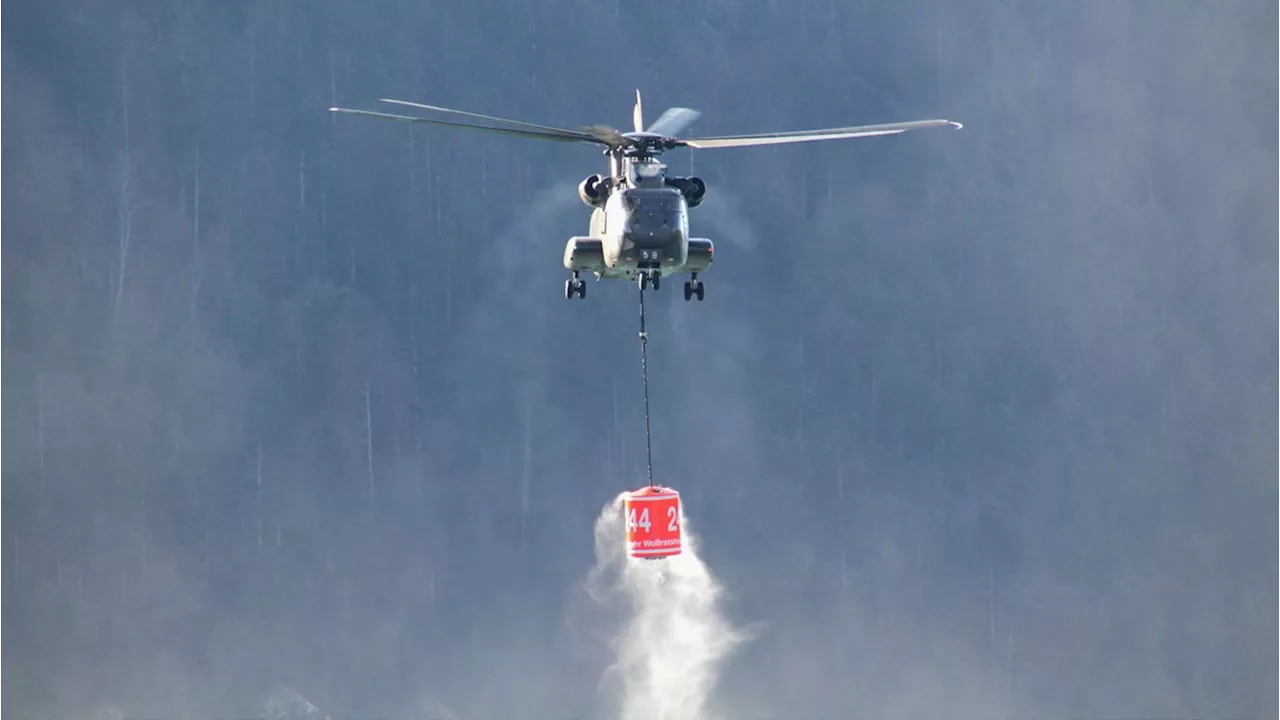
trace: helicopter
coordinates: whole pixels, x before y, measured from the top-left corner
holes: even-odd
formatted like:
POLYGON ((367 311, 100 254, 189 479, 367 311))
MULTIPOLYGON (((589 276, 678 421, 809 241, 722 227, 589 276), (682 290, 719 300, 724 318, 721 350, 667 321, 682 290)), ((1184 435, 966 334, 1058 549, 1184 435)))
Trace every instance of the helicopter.
POLYGON ((646 129, 641 96, 638 88, 633 113, 633 132, 624 133, 605 125, 590 125, 574 130, 522 122, 483 114, 382 97, 382 102, 506 125, 502 127, 332 106, 331 112, 466 129, 554 141, 601 145, 608 160, 608 175, 590 174, 578 184, 579 199, 592 209, 587 235, 570 237, 565 246, 562 263, 572 276, 564 282, 565 299, 586 298, 586 285, 581 273, 590 273, 598 279, 635 279, 642 293, 649 286, 658 291, 664 276, 688 273, 690 278, 683 286, 684 300, 705 299, 705 287, 698 275, 710 269, 715 251, 711 239, 690 237, 688 211, 704 203, 707 185, 700 177, 671 175, 659 158, 665 150, 684 147, 702 149, 757 146, 887 135, 931 127, 962 128, 959 122, 941 119, 770 133, 681 139, 677 136, 701 116, 701 112, 685 107, 670 107, 646 129))

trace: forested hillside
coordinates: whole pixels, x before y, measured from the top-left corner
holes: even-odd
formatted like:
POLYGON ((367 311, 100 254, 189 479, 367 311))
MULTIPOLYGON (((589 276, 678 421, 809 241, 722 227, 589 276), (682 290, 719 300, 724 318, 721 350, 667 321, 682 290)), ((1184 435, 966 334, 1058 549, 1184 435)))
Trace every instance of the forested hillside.
POLYGON ((591 523, 608 499, 645 481, 634 285, 599 282, 583 302, 562 298, 564 240, 588 228, 574 185, 606 165, 597 149, 333 115, 330 105, 375 109, 388 96, 554 125, 628 127, 636 87, 651 119, 673 104, 703 111, 692 133, 714 135, 946 117, 966 127, 840 142, 666 154, 673 170, 706 179, 709 199, 691 215, 694 232, 718 243, 704 303, 684 303, 674 282, 651 297, 650 348, 656 475, 681 491, 708 563, 728 588, 732 617, 757 632, 729 667, 718 695, 729 717, 1275 717, 1276 700, 1277 55, 1275 2, 831 2, 244 2, 27 2, 6 2, 3 32, 3 539, 5 716, 62 720, 112 707, 142 717, 259 716, 270 694, 289 687, 334 716, 421 718, 440 705, 464 717, 589 717, 609 654, 579 583, 592 562, 591 523))

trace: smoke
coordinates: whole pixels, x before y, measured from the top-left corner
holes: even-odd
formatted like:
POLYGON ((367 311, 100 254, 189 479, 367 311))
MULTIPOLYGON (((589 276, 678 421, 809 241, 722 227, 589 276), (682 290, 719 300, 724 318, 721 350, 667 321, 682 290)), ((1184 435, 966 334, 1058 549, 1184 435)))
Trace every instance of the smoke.
POLYGON ((719 606, 722 589, 697 553, 697 542, 681 506, 682 554, 659 560, 634 559, 626 553, 622 510, 623 492, 604 507, 595 524, 596 564, 587 577, 586 590, 598 603, 620 612, 615 632, 610 632, 609 643, 615 659, 606 672, 605 683, 614 685, 611 699, 616 703, 618 720, 705 720, 712 717, 710 703, 719 674, 731 652, 748 638, 745 632, 731 625, 719 606))
POLYGON ((324 718, 318 707, 294 689, 282 687, 275 690, 266 701, 264 709, 267 720, 306 720, 310 718, 324 718))

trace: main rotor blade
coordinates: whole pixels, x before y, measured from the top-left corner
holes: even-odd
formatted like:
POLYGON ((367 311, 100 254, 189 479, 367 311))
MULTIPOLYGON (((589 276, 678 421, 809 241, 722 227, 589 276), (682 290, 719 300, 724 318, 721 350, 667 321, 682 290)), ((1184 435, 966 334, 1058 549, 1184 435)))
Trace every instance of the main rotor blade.
POLYGON ((673 107, 667 109, 657 120, 653 122, 645 132, 661 135, 668 138, 677 136, 699 118, 702 113, 693 109, 680 107, 673 107))
POLYGON ((841 139, 896 134, 921 128, 950 126, 958 129, 962 127, 962 123, 941 119, 886 124, 760 134, 687 139, 679 141, 679 144, 701 149, 770 145, 812 141, 841 139))
POLYGON ((517 127, 584 140, 591 140, 591 136, 581 132, 560 128, 518 121, 466 111, 459 110, 394 99, 382 98, 381 101, 396 104, 495 122, 502 123, 517 127))
POLYGON ((617 129, 608 126, 600 125, 590 125, 582 127, 582 132, 586 133, 596 141, 601 143, 610 147, 619 148, 629 147, 634 145, 634 141, 620 133, 617 129))
POLYGON ((585 134, 564 135, 546 132, 513 128, 496 128, 473 124, 432 119, 362 110, 335 107, 330 108, 331 112, 344 113, 405 122, 455 127, 523 137, 530 137, 565 142, 591 142, 601 144, 609 144, 602 140, 585 134))

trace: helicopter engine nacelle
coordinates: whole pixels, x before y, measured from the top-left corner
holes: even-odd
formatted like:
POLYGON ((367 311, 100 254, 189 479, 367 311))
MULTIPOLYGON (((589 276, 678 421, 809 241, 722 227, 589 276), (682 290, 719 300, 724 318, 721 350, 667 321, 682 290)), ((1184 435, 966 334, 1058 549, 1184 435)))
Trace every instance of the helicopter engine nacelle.
POLYGON ((706 186, 704 182, 698 177, 685 177, 681 178, 669 178, 667 184, 681 192, 685 199, 689 208, 696 208, 701 204, 705 196, 706 186))
POLYGON ((585 178, 578 186, 578 192, 581 200, 587 205, 591 207, 601 207, 607 199, 608 195, 607 184, 603 183, 604 178, 598 174, 594 174, 585 178))
POLYGON ((697 176, 687 178, 687 189, 683 191, 685 195, 689 208, 696 208, 701 204, 705 196, 706 190, 706 184, 697 176))

